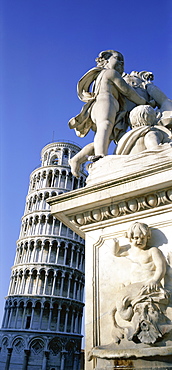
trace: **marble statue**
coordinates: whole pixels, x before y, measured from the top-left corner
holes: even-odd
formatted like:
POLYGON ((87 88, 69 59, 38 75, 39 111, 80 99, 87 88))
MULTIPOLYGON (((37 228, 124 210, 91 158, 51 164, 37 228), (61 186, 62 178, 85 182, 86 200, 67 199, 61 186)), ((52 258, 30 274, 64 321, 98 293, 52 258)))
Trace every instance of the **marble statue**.
MULTIPOLYGON (((129 74, 123 74, 123 77, 127 83, 135 89, 139 95, 143 96, 147 101, 152 100, 152 104, 154 100, 155 105, 151 104, 156 110, 156 115, 157 123, 165 126, 170 129, 172 128, 172 100, 167 97, 157 86, 153 84, 154 76, 152 72, 144 71, 139 72, 137 71, 133 71, 129 74)), ((130 112, 136 105, 127 99, 126 98, 127 104, 127 110, 130 112)))
MULTIPOLYGON (((80 165, 90 160, 94 162, 107 155, 109 145, 112 140, 117 144, 126 132, 131 123, 128 119, 128 113, 134 108, 139 105, 148 104, 154 108, 154 121, 153 125, 157 124, 172 129, 172 102, 158 87, 153 84, 154 76, 152 72, 146 71, 132 71, 130 74, 124 73, 124 59, 122 54, 113 50, 108 50, 100 53, 96 59, 97 67, 91 69, 81 78, 78 84, 78 95, 80 99, 86 103, 83 107, 80 114, 69 120, 69 127, 75 129, 77 136, 84 137, 92 129, 95 133, 94 142, 88 144, 75 156, 70 161, 71 170, 74 176, 79 177, 80 165), (93 91, 89 90, 91 85, 93 91)), ((145 143, 151 136, 155 138, 156 135, 150 134, 145 137, 145 143)), ((162 137, 162 127, 156 129, 162 137)), ((119 145, 116 154, 123 154, 118 152, 119 145)), ((147 148, 145 145, 141 151, 147 148)))
MULTIPOLYGON (((154 81, 154 76, 152 72, 148 71, 143 71, 139 72, 137 71, 133 71, 129 74, 127 73, 123 73, 123 77, 126 82, 135 89, 137 93, 143 97, 148 101, 152 100, 152 105, 154 109, 156 107, 156 103, 155 100, 153 105, 153 101, 146 88, 148 84, 152 84, 153 79, 154 81)), ((127 111, 130 112, 136 105, 136 104, 130 101, 126 98, 125 97, 127 107, 127 111)))
POLYGON ((113 312, 114 329, 112 334, 114 342, 119 343, 124 336, 130 341, 137 343, 153 344, 166 333, 172 329, 172 326, 165 314, 165 310, 167 307, 169 300, 169 295, 164 286, 164 279, 167 267, 165 258, 161 251, 156 246, 149 246, 148 242, 151 235, 150 228, 145 223, 135 222, 129 229, 126 236, 129 240, 131 244, 128 248, 119 246, 118 240, 114 240, 115 254, 118 257, 125 257, 130 260, 132 266, 129 277, 130 283, 126 286, 122 287, 115 297, 115 306, 113 312))
MULTIPOLYGON (((148 104, 147 99, 138 94, 135 89, 126 82, 122 76, 124 69, 124 59, 122 54, 113 50, 108 50, 100 53, 96 61, 97 63, 97 67, 90 70, 82 77, 78 84, 78 95, 80 99, 86 103, 82 109, 81 113, 69 121, 69 127, 75 129, 77 136, 84 137, 91 129, 95 132, 94 143, 89 144, 85 147, 74 157, 70 161, 70 163, 73 175, 77 177, 79 176, 79 169, 81 164, 87 161, 89 156, 94 155, 93 161, 97 160, 107 155, 108 148, 111 140, 118 141, 122 134, 124 134, 127 128, 127 124, 123 119, 127 113, 125 97, 137 105, 144 104, 148 104), (93 82, 94 87, 92 92, 89 91, 90 86, 93 82)), ((148 103, 154 105, 154 101, 150 102, 148 103)))
POLYGON ((116 154, 119 155, 137 154, 146 150, 156 150, 159 146, 163 144, 168 143, 172 146, 171 133, 165 126, 157 124, 157 116, 155 110, 151 106, 145 105, 141 106, 141 105, 132 109, 130 113, 129 118, 130 124, 132 128, 129 132, 125 133, 119 141, 116 150, 116 154))

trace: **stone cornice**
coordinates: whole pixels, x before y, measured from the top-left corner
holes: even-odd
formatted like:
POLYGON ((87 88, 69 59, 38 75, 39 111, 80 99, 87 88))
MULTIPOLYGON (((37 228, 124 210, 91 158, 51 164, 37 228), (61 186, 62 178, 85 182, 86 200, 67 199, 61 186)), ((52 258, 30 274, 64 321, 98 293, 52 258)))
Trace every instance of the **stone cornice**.
POLYGON ((131 214, 137 213, 138 218, 138 212, 149 211, 149 215, 152 209, 159 207, 161 207, 161 212, 168 212, 169 208, 171 211, 172 199, 172 188, 171 188, 157 192, 152 192, 147 194, 140 197, 135 197, 126 199, 122 201, 118 202, 111 203, 109 206, 105 206, 101 207, 85 212, 79 214, 74 216, 70 216, 70 221, 75 224, 79 226, 87 225, 101 221, 108 220, 115 218, 117 218, 131 214))
MULTIPOLYGON (((104 168, 105 177, 102 166, 101 182, 100 179, 100 172, 98 175, 98 184, 96 181, 96 177, 91 179, 92 185, 87 186, 56 197, 49 198, 48 201, 51 207, 51 213, 83 238, 86 230, 91 229, 91 224, 95 229, 96 225, 103 228, 108 221, 116 223, 119 218, 124 217, 131 214, 139 216, 139 214, 151 214, 152 210, 160 212, 168 212, 172 205, 172 159, 164 159, 161 164, 159 161, 148 165, 143 166, 143 158, 137 161, 137 172, 135 167, 128 172, 128 168, 124 168, 116 174, 112 169, 108 175, 108 169, 104 168)), ((107 163, 111 160, 107 158, 107 163)), ((97 168, 93 166, 94 171, 97 168)))

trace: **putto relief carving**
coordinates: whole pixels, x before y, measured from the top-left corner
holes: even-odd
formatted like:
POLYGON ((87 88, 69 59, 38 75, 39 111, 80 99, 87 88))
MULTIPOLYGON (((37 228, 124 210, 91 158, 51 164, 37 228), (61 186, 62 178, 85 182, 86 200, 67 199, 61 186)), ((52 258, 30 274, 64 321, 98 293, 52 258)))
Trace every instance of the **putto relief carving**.
POLYGON ((147 224, 135 222, 129 229, 125 236, 130 240, 130 245, 124 246, 119 246, 118 240, 114 239, 114 243, 115 257, 122 258, 121 271, 125 268, 125 259, 129 260, 131 267, 129 273, 127 285, 122 285, 114 298, 113 321, 113 328, 112 335, 114 343, 120 343, 124 339, 137 343, 141 343, 151 345, 161 340, 165 334, 172 330, 172 323, 166 312, 170 303, 170 293, 164 283, 167 273, 169 274, 170 268, 161 250, 156 247, 149 244, 149 240, 151 235, 151 231, 147 224))

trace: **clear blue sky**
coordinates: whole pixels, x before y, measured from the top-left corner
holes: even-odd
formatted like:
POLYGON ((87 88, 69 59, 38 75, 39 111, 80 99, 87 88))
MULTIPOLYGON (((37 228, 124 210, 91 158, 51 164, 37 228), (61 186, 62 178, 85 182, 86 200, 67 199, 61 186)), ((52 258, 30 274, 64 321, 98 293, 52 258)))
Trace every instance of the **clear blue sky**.
POLYGON ((0 320, 3 312, 4 298, 7 294, 10 278, 10 269, 13 264, 17 239, 19 234, 21 218, 23 214, 28 187, 30 172, 40 165, 40 151, 48 143, 52 141, 53 135, 55 140, 63 139, 74 141, 82 146, 92 140, 92 134, 84 139, 77 138, 74 132, 68 128, 67 122, 70 118, 78 113, 82 105, 76 94, 76 85, 81 76, 89 69, 95 66, 94 60, 100 51, 108 49, 114 49, 123 53, 125 58, 125 71, 130 72, 134 70, 148 70, 153 72, 155 76, 155 83, 172 99, 172 79, 171 75, 172 57, 172 0, 142 0, 108 0, 89 0, 85 1, 77 0, 1 0, 0 6, 1 58, 0 92, 1 96, 1 181, 1 195, 0 206, 1 210, 0 281, 0 320))

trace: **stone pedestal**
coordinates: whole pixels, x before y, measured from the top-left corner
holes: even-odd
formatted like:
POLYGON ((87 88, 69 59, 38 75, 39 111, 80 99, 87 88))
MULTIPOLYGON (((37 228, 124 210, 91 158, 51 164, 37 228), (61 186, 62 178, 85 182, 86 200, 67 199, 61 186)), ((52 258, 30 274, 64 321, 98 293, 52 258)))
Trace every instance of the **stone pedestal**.
MULTIPOLYGON (((86 370, 118 369, 122 368, 131 369, 172 369, 172 337, 171 333, 172 307, 171 297, 164 313, 168 319, 168 330, 163 327, 163 334, 155 343, 149 344, 124 338, 118 343, 114 343, 112 333, 114 326, 112 315, 116 306, 116 297, 121 288, 128 283, 131 277, 133 266, 129 258, 117 257, 114 252, 114 239, 118 239, 120 247, 128 247, 129 241, 125 237, 125 233, 131 224, 136 221, 148 224, 152 231, 152 236, 149 242, 151 246, 155 246, 160 249, 168 262, 164 285, 170 294, 172 290, 172 179, 172 149, 165 145, 155 152, 144 152, 136 156, 107 156, 93 164, 89 165, 89 174, 86 187, 49 199, 52 214, 86 240, 86 269, 85 273, 86 281, 86 321, 85 326, 86 348, 86 370)), ((126 325, 130 326, 129 320, 126 325)))

